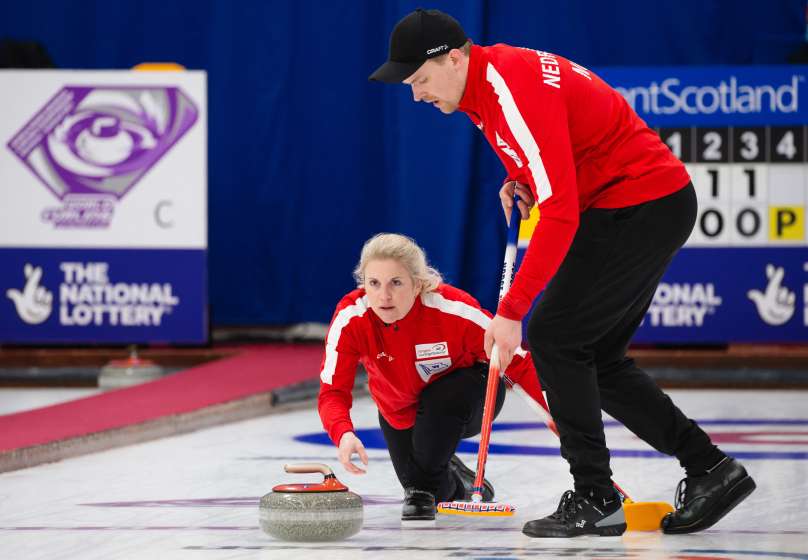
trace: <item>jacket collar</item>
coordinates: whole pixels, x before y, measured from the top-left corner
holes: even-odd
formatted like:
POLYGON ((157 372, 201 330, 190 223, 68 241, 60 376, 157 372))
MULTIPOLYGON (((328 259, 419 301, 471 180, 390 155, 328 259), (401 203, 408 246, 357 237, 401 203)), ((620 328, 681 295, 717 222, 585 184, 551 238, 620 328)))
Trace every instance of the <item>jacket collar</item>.
POLYGON ((485 79, 484 75, 486 63, 486 53, 482 46, 472 45, 469 57, 469 63, 466 84, 463 96, 459 102, 458 109, 468 114, 475 116, 479 119, 480 109, 482 105, 481 98, 481 91, 480 85, 485 79))

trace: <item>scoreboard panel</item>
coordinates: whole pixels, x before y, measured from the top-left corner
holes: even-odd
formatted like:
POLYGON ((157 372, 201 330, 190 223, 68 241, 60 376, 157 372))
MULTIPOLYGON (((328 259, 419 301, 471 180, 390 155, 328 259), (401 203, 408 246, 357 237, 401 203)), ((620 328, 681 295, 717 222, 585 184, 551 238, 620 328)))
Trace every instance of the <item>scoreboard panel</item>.
MULTIPOLYGON (((595 68, 596 73, 617 89, 687 168, 697 193, 699 208, 694 231, 665 274, 634 342, 710 344, 740 342, 808 342, 808 227, 805 210, 808 199, 808 66, 772 66, 738 67, 718 66, 679 68, 595 68)), ((520 249, 524 250, 535 226, 535 215, 520 231, 520 249)))
POLYGON ((656 129, 663 141, 686 166, 695 186, 699 202, 699 211, 695 229, 686 247, 805 245, 806 239, 805 207, 808 190, 806 171, 805 126, 787 127, 696 127, 656 129))

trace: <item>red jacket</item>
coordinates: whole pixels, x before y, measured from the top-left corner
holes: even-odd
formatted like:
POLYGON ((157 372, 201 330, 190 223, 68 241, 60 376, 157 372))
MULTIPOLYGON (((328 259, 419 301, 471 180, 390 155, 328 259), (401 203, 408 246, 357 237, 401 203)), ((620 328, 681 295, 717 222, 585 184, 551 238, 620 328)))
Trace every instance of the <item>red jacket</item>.
MULTIPOLYGON (((406 429, 414 424, 419 395, 426 385, 456 369, 487 361, 483 344, 483 335, 491 317, 471 295, 450 285, 442 284, 436 290, 417 297, 411 310, 403 319, 390 325, 384 324, 371 309, 364 289, 357 289, 344 296, 337 306, 328 332, 320 376, 321 382, 317 407, 324 427, 336 446, 345 432, 354 430, 349 413, 352 403, 352 391, 358 362, 362 363, 368 373, 370 393, 384 419, 395 429, 406 429)), ((524 350, 520 348, 505 373, 518 383, 527 373, 537 388, 537 378, 532 361, 524 350)))
POLYGON ((555 273, 566 255, 578 227, 580 213, 590 208, 622 208, 661 198, 683 188, 690 180, 685 168, 660 139, 630 107, 619 93, 590 71, 557 55, 499 44, 489 47, 472 46, 466 88, 459 106, 481 130, 507 169, 507 179, 530 185, 539 206, 540 218, 512 287, 500 303, 498 313, 506 318, 522 320, 536 297, 555 273))

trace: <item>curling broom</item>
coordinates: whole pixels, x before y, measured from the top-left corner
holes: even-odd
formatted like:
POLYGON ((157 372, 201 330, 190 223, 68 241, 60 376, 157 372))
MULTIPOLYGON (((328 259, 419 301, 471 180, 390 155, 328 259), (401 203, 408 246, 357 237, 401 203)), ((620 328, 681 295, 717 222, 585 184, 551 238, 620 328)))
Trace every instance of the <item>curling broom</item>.
MULTIPOLYGON (((437 506, 438 513, 486 517, 501 517, 514 515, 516 509, 513 505, 499 502, 482 502, 482 495, 484 474, 487 458, 500 375, 499 354, 498 348, 495 343, 492 349, 487 382, 481 430, 481 436, 478 453, 477 466, 471 501, 460 501, 440 502, 437 506)), ((515 198, 511 213, 499 298, 502 299, 510 287, 513 275, 517 250, 517 244, 521 218, 515 198)))

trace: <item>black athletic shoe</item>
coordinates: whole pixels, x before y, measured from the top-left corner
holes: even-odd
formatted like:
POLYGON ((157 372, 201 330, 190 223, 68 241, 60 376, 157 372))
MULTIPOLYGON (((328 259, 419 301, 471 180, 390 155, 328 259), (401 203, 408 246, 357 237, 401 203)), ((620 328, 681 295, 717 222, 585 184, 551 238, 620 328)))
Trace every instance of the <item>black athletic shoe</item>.
POLYGON ((663 518, 661 525, 663 532, 669 534, 691 533, 709 528, 721 519, 750 494, 756 487, 754 480, 749 476, 743 466, 734 459, 726 457, 704 475, 687 477, 681 480, 676 490, 675 503, 676 510, 663 518))
MULTIPOLYGON (((476 473, 468 467, 454 454, 450 460, 449 467, 458 482, 458 491, 455 499, 468 501, 471 500, 476 473), (461 497, 459 491, 462 486, 463 494, 461 497)), ((482 500, 485 502, 492 502, 495 494, 493 486, 488 480, 483 479, 482 500)))
POLYGON ((416 488, 406 488, 403 508, 401 517, 402 521, 430 521, 435 520, 436 512, 435 496, 429 492, 415 489, 416 488))
POLYGON ((549 516, 526 523, 523 528, 523 533, 531 537, 542 537, 546 538, 571 537, 582 535, 621 536, 626 529, 626 523, 621 500, 616 493, 611 500, 598 499, 591 497, 585 497, 571 490, 563 494, 556 511, 549 516))

